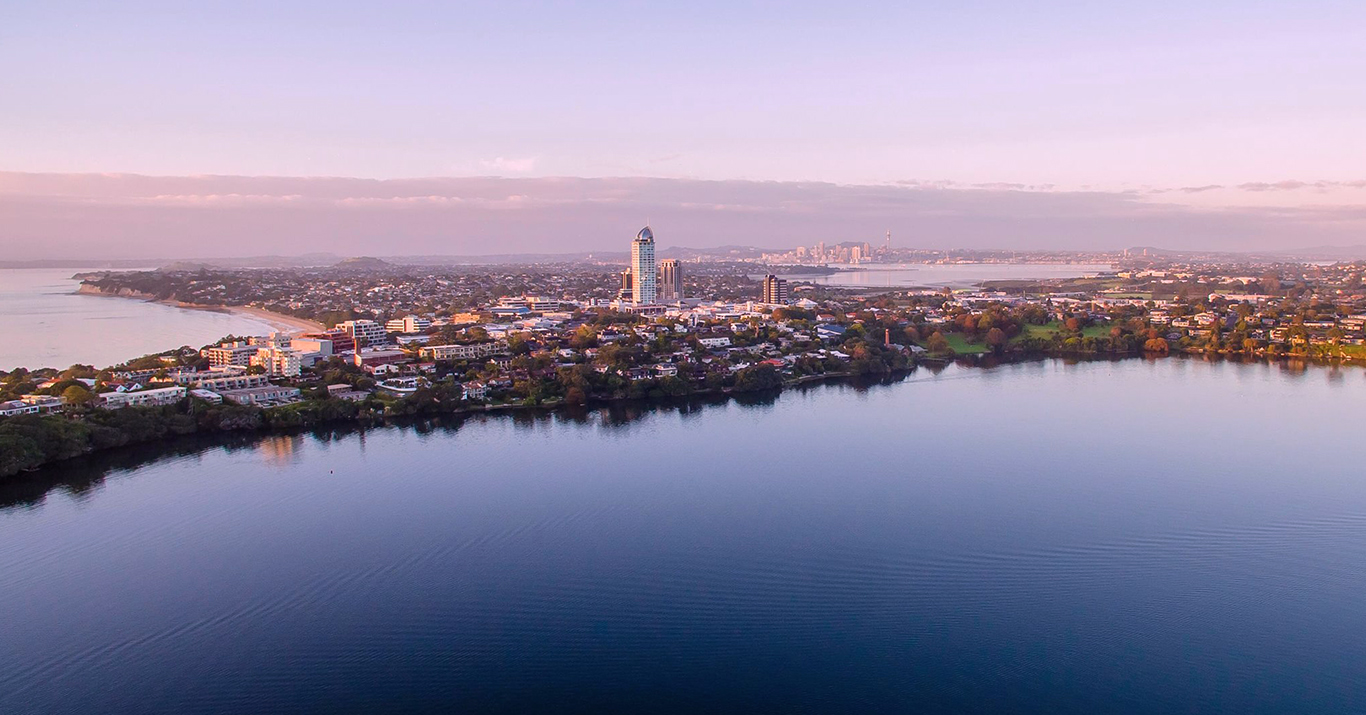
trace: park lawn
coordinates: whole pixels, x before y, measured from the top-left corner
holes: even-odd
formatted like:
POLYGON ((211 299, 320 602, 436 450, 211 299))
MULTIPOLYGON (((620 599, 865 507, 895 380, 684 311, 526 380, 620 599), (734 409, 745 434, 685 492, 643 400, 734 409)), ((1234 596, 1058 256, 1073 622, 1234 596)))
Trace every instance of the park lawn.
POLYGON ((1047 338, 1060 331, 1062 325, 1057 321, 1051 321, 1043 325, 1036 325, 1027 323, 1023 325, 1023 330, 1016 338, 1032 337, 1047 338))
MULTIPOLYGON (((950 348, 957 354, 978 354, 985 353, 990 351, 984 341, 968 342, 963 334, 955 332, 943 334, 950 348)), ((1044 325, 1025 324, 1021 333, 1011 339, 1012 343, 1027 337, 1038 337, 1047 339, 1053 335, 1062 331, 1062 324, 1057 321, 1052 321, 1044 325)), ((1088 337, 1108 337, 1111 326, 1107 324, 1090 326, 1083 328, 1082 335, 1088 337)))
POLYGON ((1343 357, 1360 360, 1361 359, 1366 359, 1366 345, 1338 345, 1340 346, 1330 347, 1330 355, 1343 357))
POLYGON ((988 348, 984 342, 980 343, 969 343, 961 333, 949 333, 944 335, 947 342, 956 354, 976 354, 988 352, 988 348))
MULTIPOLYGON (((1058 321, 1051 321, 1043 325, 1025 324, 1021 333, 1012 340, 1017 340, 1027 337, 1035 337, 1047 339, 1063 330, 1062 324, 1058 321)), ((1111 328, 1110 324, 1086 326, 1081 331, 1084 337, 1108 337, 1111 328)))
POLYGON ((1103 325, 1093 325, 1082 328, 1082 335, 1085 337, 1108 337, 1113 326, 1108 323, 1103 325))

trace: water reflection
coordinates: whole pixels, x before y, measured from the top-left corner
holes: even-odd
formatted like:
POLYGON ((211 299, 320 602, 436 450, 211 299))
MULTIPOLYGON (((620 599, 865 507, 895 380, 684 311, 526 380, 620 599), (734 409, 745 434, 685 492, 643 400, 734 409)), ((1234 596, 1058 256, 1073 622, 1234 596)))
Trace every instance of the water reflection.
POLYGON ((419 417, 381 426, 342 425, 289 435, 222 435, 76 461, 12 491, 0 529, 0 712, 402 712, 843 712, 1359 712, 1366 703, 1366 640, 1352 636, 1366 620, 1366 485, 1356 475, 1366 446, 1353 438, 1355 401, 1331 369, 1310 380, 1277 367, 1200 359, 1121 363, 1045 361, 919 370, 906 375, 808 385, 775 396, 596 405, 561 411, 419 417))
MULTIPOLYGON (((378 429, 409 433, 425 438, 451 437, 471 422, 478 424, 505 422, 522 431, 548 430, 559 424, 597 429, 624 437, 638 424, 653 417, 674 416, 685 423, 702 418, 708 411, 721 409, 770 410, 786 395, 805 398, 831 390, 850 390, 860 397, 910 381, 942 379, 952 370, 952 379, 982 379, 1006 382, 1022 374, 1040 374, 1054 367, 1069 370, 1096 363, 1115 363, 1132 359, 1121 357, 1010 360, 988 355, 959 358, 953 361, 925 361, 908 372, 832 379, 801 384, 780 392, 698 396, 661 401, 627 401, 564 407, 558 410, 506 410, 460 415, 443 415, 396 418, 377 425, 343 422, 289 434, 226 433, 173 438, 154 444, 136 445, 66 461, 0 482, 0 510, 40 505, 53 490, 80 500, 97 493, 106 480, 161 461, 196 458, 210 451, 255 451, 263 463, 282 468, 303 460, 308 442, 324 445, 355 439, 363 455, 368 431, 378 429)), ((1271 371, 1297 380, 1320 374, 1331 384, 1345 384, 1348 376, 1366 372, 1354 366, 1322 365, 1301 359, 1270 361, 1250 356, 1198 356, 1176 355, 1164 358, 1145 357, 1141 364, 1180 373, 1197 364, 1207 368, 1236 367, 1239 376, 1271 371)))

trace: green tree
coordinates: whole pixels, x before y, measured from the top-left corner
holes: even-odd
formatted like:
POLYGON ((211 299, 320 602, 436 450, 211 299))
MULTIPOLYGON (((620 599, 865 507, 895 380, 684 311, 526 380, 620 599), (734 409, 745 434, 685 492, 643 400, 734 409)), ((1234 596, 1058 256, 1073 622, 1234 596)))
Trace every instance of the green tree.
POLYGON ((81 384, 76 384, 68 387, 60 393, 61 398, 67 404, 81 407, 90 405, 95 400, 95 395, 81 384))

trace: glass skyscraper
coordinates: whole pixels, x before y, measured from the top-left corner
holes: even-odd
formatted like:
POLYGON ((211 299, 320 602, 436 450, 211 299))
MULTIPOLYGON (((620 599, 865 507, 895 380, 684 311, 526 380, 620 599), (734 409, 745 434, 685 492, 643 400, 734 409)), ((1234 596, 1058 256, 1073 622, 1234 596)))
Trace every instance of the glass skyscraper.
POLYGON ((675 259, 664 259, 659 262, 660 270, 660 283, 658 287, 658 296, 660 300, 667 302, 674 302, 682 299, 682 279, 679 261, 675 259))
POLYGON ((632 294, 634 303, 642 305, 654 304, 657 299, 657 275, 654 238, 651 229, 646 225, 632 242, 631 253, 631 269, 633 276, 632 294))

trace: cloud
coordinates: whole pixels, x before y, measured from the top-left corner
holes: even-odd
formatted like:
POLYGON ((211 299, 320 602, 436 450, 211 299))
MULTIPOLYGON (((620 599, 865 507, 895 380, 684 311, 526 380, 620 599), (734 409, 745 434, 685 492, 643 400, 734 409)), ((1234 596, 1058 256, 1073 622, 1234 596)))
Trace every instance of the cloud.
POLYGON ((284 204, 302 201, 306 198, 299 194, 281 195, 229 193, 231 194, 183 194, 171 195, 165 194, 149 197, 134 197, 134 201, 143 201, 148 203, 168 205, 173 204, 185 205, 224 206, 230 205, 239 206, 253 204, 284 204))
POLYGON ((533 157, 512 159, 499 156, 490 160, 482 160, 478 163, 482 169, 500 174, 525 174, 535 171, 537 159, 533 157))
MULTIPOLYGON (((472 177, 381 180, 329 177, 158 176, 0 172, 0 243, 11 258, 41 258, 67 255, 151 257, 188 257, 329 251, 344 255, 461 254, 622 250, 648 215, 662 244, 704 247, 731 244, 784 247, 821 241, 875 240, 891 229, 899 245, 926 247, 1117 249, 1135 245, 1231 250, 1259 250, 1358 242, 1366 226, 1366 203, 1349 200, 1314 206, 1191 205, 1178 200, 1187 194, 1219 197, 1212 186, 1147 191, 1073 191, 1028 184, 956 184, 944 181, 910 181, 886 185, 842 185, 823 182, 715 181, 635 177, 581 178, 472 177)), ((1291 191, 1290 182, 1271 182, 1260 192, 1291 191)))
POLYGON ((1317 181, 1309 182, 1294 180, 1286 180, 1272 183, 1260 182, 1253 182, 1238 184, 1235 188, 1245 191, 1257 192, 1278 191, 1295 191, 1305 189, 1325 190, 1336 189, 1357 189, 1366 188, 1366 180, 1340 181, 1317 181))

